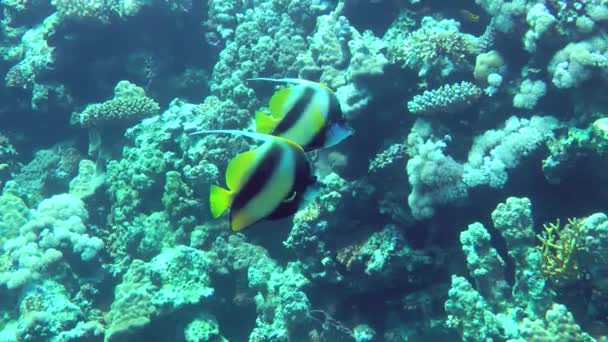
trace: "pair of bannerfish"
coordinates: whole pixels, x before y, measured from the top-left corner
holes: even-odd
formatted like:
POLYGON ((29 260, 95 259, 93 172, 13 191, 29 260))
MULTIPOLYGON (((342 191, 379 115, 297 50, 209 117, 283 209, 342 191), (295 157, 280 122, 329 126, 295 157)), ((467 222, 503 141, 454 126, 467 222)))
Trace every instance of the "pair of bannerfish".
POLYGON ((192 134, 230 134, 244 136, 262 142, 261 146, 237 155, 228 164, 225 176, 227 189, 215 185, 211 185, 209 198, 212 217, 217 218, 230 208, 230 226, 233 231, 239 231, 263 220, 274 220, 287 217, 295 213, 307 195, 307 190, 314 188, 317 181, 305 152, 335 145, 352 134, 353 130, 346 124, 337 98, 334 92, 323 84, 297 79, 282 79, 256 78, 250 80, 257 81, 283 82, 293 85, 276 91, 270 99, 269 108, 270 113, 257 112, 255 116, 255 133, 236 130, 206 130, 192 134))

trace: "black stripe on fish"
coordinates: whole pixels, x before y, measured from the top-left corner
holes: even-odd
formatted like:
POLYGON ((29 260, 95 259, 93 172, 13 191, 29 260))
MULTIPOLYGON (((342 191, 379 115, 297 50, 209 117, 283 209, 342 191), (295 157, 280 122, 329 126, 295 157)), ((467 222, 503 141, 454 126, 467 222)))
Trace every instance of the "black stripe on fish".
POLYGON ((235 197, 233 203, 232 208, 233 212, 241 210, 243 208, 269 183, 274 171, 278 167, 282 157, 285 155, 280 144, 274 143, 270 143, 270 146, 267 151, 263 151, 264 155, 262 159, 256 166, 241 189, 235 197))
POLYGON ((315 149, 325 147, 325 144, 330 133, 331 126, 336 123, 341 123, 345 122, 338 99, 334 94, 329 94, 329 112, 327 115, 326 122, 324 126, 305 147, 307 152, 315 149))
POLYGON ((281 203, 266 219, 271 220, 275 220, 287 217, 295 214, 300 207, 305 195, 307 189, 310 185, 314 184, 316 180, 313 175, 312 168, 307 159, 303 158, 298 158, 296 155, 295 160, 295 165, 296 175, 295 175, 293 191, 295 192, 295 197, 290 201, 281 203))
POLYGON ((330 94, 329 99, 330 102, 329 107, 329 113, 327 117, 328 126, 334 123, 343 121, 344 119, 340 104, 336 95, 334 94, 330 94))
MULTIPOLYGON (((286 132, 295 125, 302 116, 304 112, 308 108, 311 103, 316 91, 313 87, 305 86, 303 91, 293 105, 287 112, 273 131, 272 134, 276 135, 280 135, 286 132)), ((294 87, 295 90, 299 87, 294 87)))

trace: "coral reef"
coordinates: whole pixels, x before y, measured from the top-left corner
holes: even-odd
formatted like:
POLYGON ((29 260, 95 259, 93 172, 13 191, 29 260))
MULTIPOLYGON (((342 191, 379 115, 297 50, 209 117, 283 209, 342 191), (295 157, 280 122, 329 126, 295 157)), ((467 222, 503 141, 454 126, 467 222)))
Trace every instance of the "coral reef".
MULTIPOLYGON (((608 175, 608 99, 605 92, 608 81, 608 0, 465 0, 453 3, 418 0, 260 0, 242 1, 140 0, 0 0, 0 120, 0 342, 27 341, 461 341, 605 341, 608 337, 608 175), (292 216, 263 221, 238 234, 230 231, 227 217, 211 219, 209 186, 220 183, 228 163, 236 155, 261 143, 238 135, 192 134, 206 130, 253 130, 255 113, 273 108, 274 94, 298 78, 320 83, 336 94, 341 115, 324 119, 349 122, 355 133, 340 144, 306 153, 317 182, 304 193, 293 194, 304 199, 292 216), (281 82, 263 82, 252 78, 271 78, 281 82)), ((292 110, 318 110, 318 97, 292 104, 292 110)))

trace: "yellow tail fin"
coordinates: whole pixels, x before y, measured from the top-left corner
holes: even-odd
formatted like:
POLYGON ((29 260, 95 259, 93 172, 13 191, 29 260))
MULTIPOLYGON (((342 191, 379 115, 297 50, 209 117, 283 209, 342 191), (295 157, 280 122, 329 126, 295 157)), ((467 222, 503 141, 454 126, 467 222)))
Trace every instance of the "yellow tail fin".
POLYGON ((255 123, 256 131, 257 133, 270 134, 274 128, 275 128, 277 123, 275 119, 262 112, 258 111, 257 111, 255 115, 255 123))
POLYGON ((211 214, 214 219, 220 216, 231 206, 232 202, 233 194, 229 191, 216 185, 211 185, 210 192, 210 198, 209 196, 211 214))

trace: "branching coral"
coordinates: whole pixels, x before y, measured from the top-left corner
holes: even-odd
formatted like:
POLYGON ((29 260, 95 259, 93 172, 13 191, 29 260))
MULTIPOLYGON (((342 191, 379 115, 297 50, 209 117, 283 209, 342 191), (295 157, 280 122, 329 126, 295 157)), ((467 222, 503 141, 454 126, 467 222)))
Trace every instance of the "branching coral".
POLYGON ((581 231, 584 224, 584 219, 576 219, 568 219, 568 223, 560 228, 559 220, 555 223, 550 223, 543 226, 544 231, 542 236, 538 236, 540 243, 539 249, 542 254, 541 265, 541 269, 545 277, 556 283, 572 281, 577 278, 579 269, 578 264, 575 258, 575 254, 582 248, 581 231))
MULTIPOLYGON (((471 274, 476 283, 482 285, 475 288, 463 277, 453 275, 451 288, 445 307, 448 317, 448 324, 458 329, 465 340, 472 341, 503 340, 520 341, 595 341, 576 324, 572 315, 565 306, 553 302, 554 293, 546 286, 540 261, 542 258, 540 250, 534 247, 534 233, 532 229, 531 204, 527 198, 508 198, 506 202, 500 204, 492 214, 494 225, 504 238, 508 250, 515 263, 515 282, 512 291, 499 291, 500 287, 488 286, 488 280, 503 279, 503 264, 495 249, 489 246, 489 233, 479 222, 471 225, 461 238, 471 274), (488 271, 494 275, 488 278, 488 271)), ((503 290, 507 284, 502 282, 503 290)))

